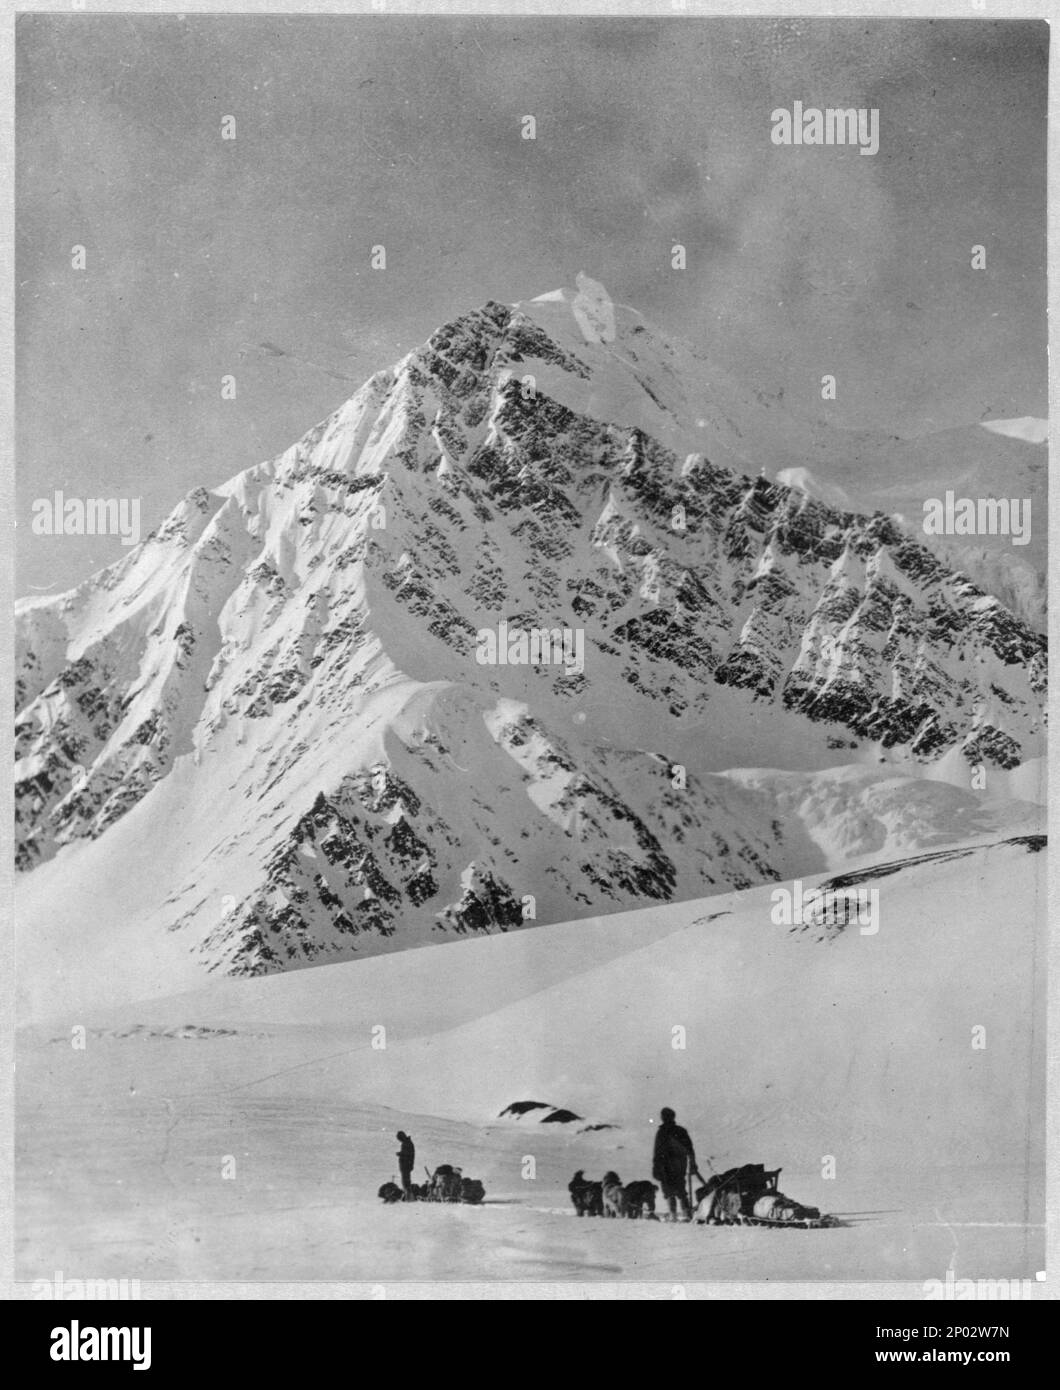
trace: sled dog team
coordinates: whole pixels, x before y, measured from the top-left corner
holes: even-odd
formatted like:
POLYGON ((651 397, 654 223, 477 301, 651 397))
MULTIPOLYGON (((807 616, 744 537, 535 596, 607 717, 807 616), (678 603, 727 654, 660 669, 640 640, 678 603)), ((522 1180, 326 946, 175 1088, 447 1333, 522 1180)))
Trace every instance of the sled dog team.
MULTIPOLYGON (((693 1144, 686 1130, 677 1124, 673 1109, 663 1108, 654 1143, 652 1181, 643 1179, 624 1184, 613 1169, 598 1181, 587 1179, 583 1170, 578 1170, 567 1187, 577 1216, 656 1220, 656 1192, 660 1190, 668 1205, 668 1220, 727 1225, 733 1224, 810 1229, 832 1228, 846 1224, 839 1218, 785 1196, 777 1187, 781 1169, 767 1169, 762 1163, 746 1163, 704 1179, 698 1168, 693 1144), (700 1185, 692 1193, 694 1178, 699 1178, 700 1185)), ((415 1149, 407 1133, 398 1131, 401 1186, 391 1180, 381 1187, 378 1196, 387 1204, 411 1201, 481 1203, 486 1196, 482 1182, 464 1177, 461 1170, 444 1163, 428 1174, 428 1184, 418 1186, 411 1181, 415 1149)))
MULTIPOLYGON (((582 1169, 575 1174, 568 1188, 577 1215, 637 1219, 656 1219, 656 1192, 660 1190, 669 1207, 668 1219, 676 1222, 678 1205, 683 1220, 692 1221, 690 1194, 692 1178, 700 1176, 692 1140, 686 1130, 677 1124, 674 1110, 663 1108, 653 1150, 652 1182, 645 1179, 623 1184, 615 1171, 608 1171, 600 1181, 587 1180, 582 1169)), ((459 1170, 444 1164, 430 1176, 429 1184, 419 1189, 412 1181, 416 1151, 412 1140, 404 1131, 398 1131, 399 1149, 397 1155, 401 1184, 385 1183, 378 1196, 386 1202, 429 1200, 480 1202, 484 1195, 481 1183, 464 1178, 459 1170)))
POLYGON ((660 1189, 668 1205, 668 1219, 676 1222, 679 1203, 684 1221, 692 1221, 692 1212, 689 1192, 692 1176, 700 1177, 692 1141, 686 1130, 677 1124, 675 1112, 668 1107, 661 1111, 661 1123, 655 1137, 652 1174, 656 1182, 639 1180, 623 1185, 617 1173, 610 1171, 599 1181, 586 1180, 583 1170, 576 1172, 568 1188, 577 1216, 592 1216, 658 1219, 655 1215, 655 1193, 660 1189))
POLYGON ((572 1203, 578 1216, 592 1216, 658 1219, 655 1214, 656 1183, 645 1180, 639 1180, 623 1186, 616 1172, 609 1171, 600 1182, 585 1179, 583 1171, 579 1169, 569 1185, 572 1203))

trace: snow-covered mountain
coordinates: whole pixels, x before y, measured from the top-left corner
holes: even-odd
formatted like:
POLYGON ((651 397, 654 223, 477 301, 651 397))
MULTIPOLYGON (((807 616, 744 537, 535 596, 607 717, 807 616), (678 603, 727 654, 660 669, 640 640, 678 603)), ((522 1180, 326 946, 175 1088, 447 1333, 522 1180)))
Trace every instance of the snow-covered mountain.
MULTIPOLYGON (((1019 772, 1042 753, 1045 638, 884 515, 857 515, 728 464, 753 449, 729 392, 721 409, 697 357, 667 343, 629 310, 586 314, 584 293, 560 292, 519 306, 488 303, 445 326, 276 459, 189 495, 142 545, 68 594, 21 603, 17 621, 18 867, 31 872, 29 921, 51 922, 87 891, 112 942, 129 928, 210 969, 253 974, 422 942, 747 886, 800 870, 812 838, 772 782, 723 775, 736 765, 805 773, 861 763, 862 790, 927 770, 917 826, 929 841, 1026 820, 1026 807, 995 808, 990 792, 1020 790, 1019 772), (568 633, 583 659, 568 663, 484 664, 480 631, 530 631, 568 633), (971 768, 984 769, 988 791, 971 790, 971 768)), ((819 796, 806 802, 848 816, 849 801, 819 796)), ((844 842, 842 826, 817 825, 818 841, 844 842)))

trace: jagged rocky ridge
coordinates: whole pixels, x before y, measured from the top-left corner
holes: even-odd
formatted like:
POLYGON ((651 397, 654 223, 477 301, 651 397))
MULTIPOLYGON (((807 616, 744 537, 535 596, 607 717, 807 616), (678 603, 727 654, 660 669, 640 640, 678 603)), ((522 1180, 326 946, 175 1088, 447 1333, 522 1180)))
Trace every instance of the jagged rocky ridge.
POLYGON ((764 799, 716 775, 701 747, 724 744, 733 718, 820 749, 921 765, 947 756, 1005 770, 1040 752, 1046 672, 1045 639, 885 517, 842 513, 795 490, 670 450, 641 428, 575 411, 542 389, 542 380, 591 383, 603 352, 630 367, 630 388, 666 408, 656 383, 670 367, 657 338, 636 325, 616 347, 556 341, 525 308, 490 303, 442 328, 392 370, 381 372, 291 449, 213 491, 195 490, 139 548, 66 595, 21 605, 17 625, 17 866, 28 871, 71 841, 98 838, 142 801, 143 823, 172 814, 158 796, 177 768, 199 788, 216 783, 216 821, 178 882, 159 874, 160 915, 211 968, 254 973, 453 932, 492 930, 754 883, 776 876, 779 827, 764 799), (478 665, 475 634, 504 620, 511 626, 583 629, 585 669, 478 665))

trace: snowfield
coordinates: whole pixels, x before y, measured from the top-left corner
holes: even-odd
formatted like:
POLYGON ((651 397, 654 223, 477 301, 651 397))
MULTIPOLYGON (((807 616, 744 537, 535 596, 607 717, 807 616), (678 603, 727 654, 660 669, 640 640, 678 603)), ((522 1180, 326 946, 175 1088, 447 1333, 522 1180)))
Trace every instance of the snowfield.
POLYGON ((773 924, 774 884, 712 897, 253 979, 223 979, 192 992, 57 1016, 22 1028, 18 1037, 17 1277, 122 1277, 149 1280, 549 1281, 912 1280, 955 1278, 1033 1278, 1044 1263, 1044 854, 1037 836, 974 841, 844 872, 843 880, 879 890, 879 931, 869 936, 852 925, 822 941, 820 930, 773 924), (653 1123, 665 1103, 693 1133, 703 1172, 748 1161, 783 1167, 782 1189, 845 1220, 840 1230, 786 1232, 575 1219, 565 1187, 577 1168, 596 1178, 613 1166, 625 1181, 650 1176, 653 1123), (413 1134, 419 1169, 448 1161, 485 1182, 483 1207, 383 1206, 375 1192, 396 1171, 394 1131, 413 1134), (499 1115, 520 1099, 573 1109, 581 1119, 565 1125, 499 1115))

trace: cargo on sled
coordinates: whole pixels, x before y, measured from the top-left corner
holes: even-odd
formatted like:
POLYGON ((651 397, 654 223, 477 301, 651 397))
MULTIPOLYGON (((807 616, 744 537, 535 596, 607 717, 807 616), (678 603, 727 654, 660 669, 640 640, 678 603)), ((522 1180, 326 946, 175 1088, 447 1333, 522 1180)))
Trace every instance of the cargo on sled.
POLYGON ((835 1216, 820 1213, 818 1208, 806 1206, 788 1197, 778 1189, 778 1180, 782 1169, 768 1170, 761 1164, 747 1164, 713 1175, 695 1192, 696 1204, 695 1220, 700 1224, 743 1225, 804 1229, 834 1227, 841 1224, 835 1216))
POLYGON ((476 1205, 482 1203, 485 1197, 485 1190, 481 1181, 464 1176, 461 1169, 448 1164, 441 1164, 432 1172, 426 1169, 427 1183, 420 1185, 411 1183, 407 1193, 393 1180, 383 1184, 378 1193, 379 1198, 387 1205, 405 1201, 416 1201, 462 1203, 476 1205))

